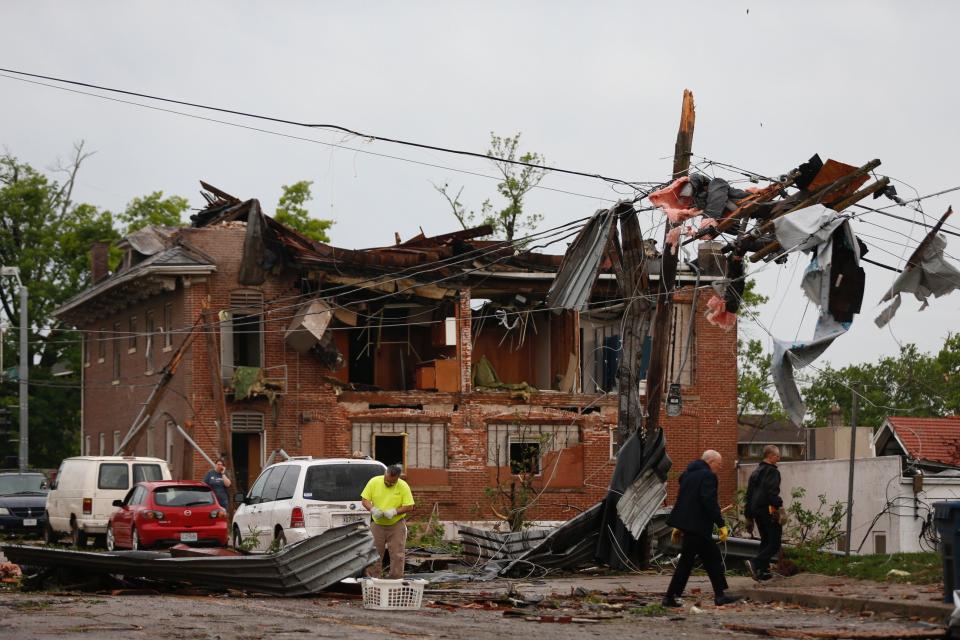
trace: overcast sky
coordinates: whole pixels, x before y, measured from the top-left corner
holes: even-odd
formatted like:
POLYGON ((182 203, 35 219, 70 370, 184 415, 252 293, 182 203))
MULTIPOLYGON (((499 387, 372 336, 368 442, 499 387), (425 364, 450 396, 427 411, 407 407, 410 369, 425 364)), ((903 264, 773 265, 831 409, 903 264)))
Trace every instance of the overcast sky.
MULTIPOLYGON (((786 171, 815 154, 858 165, 880 157, 880 173, 904 181, 896 187, 906 197, 960 185, 956 157, 960 135, 955 118, 959 94, 955 33, 960 20, 960 4, 949 2, 662 2, 406 2, 5 2, 0 5, 0 66, 300 121, 337 124, 373 134, 484 152, 492 130, 505 136, 522 130, 523 148, 541 152, 551 165, 634 180, 664 180, 669 174, 683 88, 694 91, 697 108, 694 154, 770 175, 786 171)), ((10 153, 40 168, 49 168, 80 139, 96 152, 81 172, 76 198, 116 212, 132 198, 157 190, 185 196, 198 208, 200 179, 242 198, 257 197, 271 212, 284 183, 313 180, 312 214, 337 221, 331 233, 334 244, 347 247, 381 246, 423 231, 435 235, 458 227, 432 183, 450 183, 472 208, 495 195, 495 180, 456 171, 493 175, 486 161, 132 99, 146 104, 273 132, 261 132, 0 78, 0 142, 10 153)), ((868 283, 863 312, 851 332, 833 344, 821 361, 841 365, 895 353, 899 340, 935 351, 956 323, 960 292, 936 301, 924 312, 909 298, 888 330, 874 327, 877 303, 895 274, 866 264, 868 283)), ((759 290, 772 299, 759 316, 772 334, 789 339, 811 335, 816 311, 807 307, 798 283, 806 257, 758 273, 759 290)), ((620 197, 608 183, 551 173, 541 185, 579 195, 541 189, 529 194, 527 210, 544 214, 544 228, 585 216, 620 197)), ((853 227, 872 246, 870 257, 899 267, 924 233, 919 227, 871 214, 853 227)), ((922 202, 927 216, 938 217, 960 192, 922 202)), ((947 253, 960 256, 960 238, 950 237, 947 253)), ((921 214, 899 207, 890 212, 921 221, 921 214)), ((765 331, 746 319, 751 334, 770 340, 765 331)), ((647 212, 644 227, 660 221, 647 212)))

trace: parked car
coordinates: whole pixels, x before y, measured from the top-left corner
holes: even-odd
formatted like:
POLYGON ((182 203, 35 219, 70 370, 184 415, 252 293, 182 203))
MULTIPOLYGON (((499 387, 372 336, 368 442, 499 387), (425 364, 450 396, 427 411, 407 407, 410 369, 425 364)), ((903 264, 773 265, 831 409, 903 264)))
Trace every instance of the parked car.
POLYGON ((62 535, 70 534, 73 545, 80 547, 86 546, 89 536, 95 536, 98 543, 104 545, 109 518, 115 509, 114 501, 124 499, 134 484, 144 481, 171 480, 170 468, 165 460, 147 457, 82 456, 69 458, 62 462, 47 498, 47 525, 44 529, 45 540, 49 543, 57 541, 62 535))
POLYGON ((140 482, 131 489, 123 500, 116 500, 112 505, 119 508, 110 517, 106 533, 106 545, 108 550, 127 548, 134 550, 166 546, 183 543, 194 546, 226 546, 228 542, 228 512, 220 506, 211 488, 203 483, 191 481, 166 481, 162 482, 140 482))
POLYGON ((370 478, 384 473, 386 468, 381 462, 368 459, 313 459, 309 457, 295 457, 266 468, 255 481, 247 495, 237 494, 236 499, 239 505, 233 519, 232 536, 234 547, 240 547, 244 541, 252 537, 256 540, 252 551, 265 551, 273 545, 280 547, 318 535, 331 528, 357 521, 370 521, 370 514, 362 506, 360 494, 370 478))
POLYGON ((7 532, 38 535, 42 534, 47 522, 45 513, 48 491, 46 476, 40 472, 0 472, 0 532, 7 532))

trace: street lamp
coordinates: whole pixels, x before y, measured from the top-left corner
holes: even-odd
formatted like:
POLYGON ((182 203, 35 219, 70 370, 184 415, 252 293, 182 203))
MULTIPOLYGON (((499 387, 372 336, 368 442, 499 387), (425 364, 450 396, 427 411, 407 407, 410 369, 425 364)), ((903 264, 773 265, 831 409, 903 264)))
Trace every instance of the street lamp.
POLYGON ((29 360, 28 345, 28 292, 27 288, 20 279, 20 271, 18 267, 2 266, 0 270, 0 277, 10 277, 15 278, 19 289, 20 297, 20 356, 19 379, 19 465, 20 471, 26 471, 28 466, 28 364, 29 360))

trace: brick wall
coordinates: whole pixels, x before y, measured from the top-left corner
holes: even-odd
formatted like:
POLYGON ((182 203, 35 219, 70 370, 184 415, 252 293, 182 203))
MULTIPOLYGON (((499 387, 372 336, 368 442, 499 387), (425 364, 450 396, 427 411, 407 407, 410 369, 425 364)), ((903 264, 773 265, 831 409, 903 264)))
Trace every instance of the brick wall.
MULTIPOLYGON (((264 420, 264 455, 281 448, 293 456, 338 457, 352 454, 352 430, 354 422, 445 422, 447 461, 446 470, 407 470, 419 506, 416 516, 424 516, 436 506, 443 520, 475 520, 492 518, 490 499, 485 492, 494 476, 487 464, 487 423, 515 420, 528 423, 569 424, 578 426, 581 445, 552 459, 561 470, 551 474, 548 463, 535 485, 541 493, 527 514, 531 519, 565 520, 603 497, 612 471, 609 430, 616 423, 616 397, 550 392, 534 393, 528 403, 505 392, 470 392, 471 349, 469 291, 461 292, 457 303, 458 335, 457 354, 461 361, 461 392, 342 392, 328 382, 330 374, 315 358, 284 348, 283 337, 298 300, 299 273, 272 273, 261 287, 242 287, 237 283, 245 229, 237 226, 183 230, 187 242, 216 259, 217 271, 212 276, 179 281, 176 290, 129 308, 99 323, 108 328, 136 312, 141 319, 146 308, 161 310, 164 302, 173 301, 177 329, 190 328, 207 299, 214 314, 229 307, 230 292, 240 287, 261 290, 268 310, 265 319, 265 367, 284 368, 288 387, 276 402, 227 400, 227 414, 237 411, 260 413, 264 420), (422 405, 422 410, 398 408, 370 409, 369 404, 422 405)), ((668 488, 670 502, 675 496, 678 474, 707 448, 717 449, 727 462, 720 478, 721 502, 727 504, 735 491, 736 421, 736 331, 726 333, 708 324, 699 310, 696 316, 693 384, 683 388, 683 412, 677 418, 663 417, 668 453, 674 462, 668 488)), ((153 423, 155 439, 165 437, 163 425, 171 416, 180 424, 190 424, 195 441, 213 458, 224 448, 215 424, 217 414, 207 352, 211 347, 219 353, 218 336, 200 332, 176 375, 153 423)), ((105 363, 98 363, 96 346, 90 349, 92 363, 86 368, 84 433, 94 437, 103 430, 111 446, 113 429, 125 432, 158 377, 137 371, 133 363, 144 354, 123 352, 123 376, 114 385, 109 348, 105 363)), ((175 476, 201 478, 209 467, 202 457, 188 448, 184 456, 183 440, 177 436, 173 459, 175 476)), ((155 344, 158 370, 170 355, 155 344)), ((140 442, 135 453, 146 454, 146 442, 140 442)), ((678 302, 689 302, 689 293, 679 293, 678 302)), ((164 449, 155 441, 154 452, 162 456, 164 449)), ((175 333, 175 347, 186 333, 175 333)))

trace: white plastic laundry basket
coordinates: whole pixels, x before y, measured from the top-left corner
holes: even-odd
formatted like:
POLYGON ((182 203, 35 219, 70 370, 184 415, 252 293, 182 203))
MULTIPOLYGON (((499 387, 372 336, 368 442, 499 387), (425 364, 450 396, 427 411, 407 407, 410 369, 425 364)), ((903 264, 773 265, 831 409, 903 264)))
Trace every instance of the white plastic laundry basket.
POLYGON ((362 588, 364 608, 382 610, 403 610, 420 609, 424 588, 427 583, 427 580, 415 580, 366 578, 362 581, 362 588))

